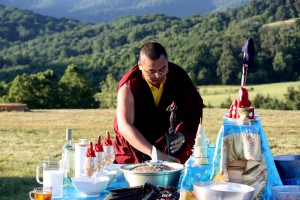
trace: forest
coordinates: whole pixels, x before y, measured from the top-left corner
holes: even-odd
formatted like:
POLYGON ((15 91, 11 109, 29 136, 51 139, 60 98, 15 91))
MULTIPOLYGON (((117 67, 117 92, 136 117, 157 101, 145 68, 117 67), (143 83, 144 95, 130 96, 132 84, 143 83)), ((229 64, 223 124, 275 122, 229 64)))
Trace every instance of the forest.
MULTIPOLYGON (((31 82, 33 88, 37 86, 46 90, 39 95, 46 96, 49 92, 42 84, 51 84, 51 79, 56 79, 57 86, 50 86, 52 95, 56 98, 66 96, 68 92, 64 88, 64 82, 68 82, 76 88, 82 86, 68 78, 62 79, 73 71, 84 82, 84 86, 89 85, 91 91, 82 91, 88 100, 87 107, 98 107, 91 99, 104 94, 102 90, 115 90, 110 83, 116 83, 127 70, 137 62, 139 48, 145 41, 158 41, 164 45, 169 55, 169 60, 182 66, 190 76, 195 85, 226 85, 239 84, 241 77, 241 63, 243 54, 241 50, 248 37, 253 37, 255 44, 256 54, 254 67, 249 69, 247 82, 253 84, 293 81, 299 81, 300 73, 300 30, 300 22, 299 18, 300 8, 300 0, 251 0, 247 5, 226 11, 203 15, 192 15, 183 19, 159 14, 153 14, 141 16, 132 16, 122 17, 108 23, 93 24, 65 18, 60 19, 39 15, 29 11, 0 6, 0 102, 29 102, 23 98, 18 99, 12 94, 20 94, 20 88, 26 88, 25 80, 35 79, 31 82), (40 84, 35 84, 42 79, 46 83, 40 84), (292 23, 282 23, 287 20, 292 23)), ((48 102, 40 102, 36 108, 71 107, 72 103, 56 106, 48 102)))

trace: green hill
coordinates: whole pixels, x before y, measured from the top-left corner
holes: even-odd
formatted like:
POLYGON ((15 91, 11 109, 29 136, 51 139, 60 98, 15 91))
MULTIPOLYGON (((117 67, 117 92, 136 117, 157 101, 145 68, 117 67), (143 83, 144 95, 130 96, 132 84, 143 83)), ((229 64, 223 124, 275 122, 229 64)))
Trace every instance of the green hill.
POLYGON ((196 85, 236 85, 240 83, 242 54, 241 49, 250 35, 255 41, 256 55, 254 68, 249 70, 247 81, 254 84, 260 84, 278 82, 299 81, 300 67, 300 45, 299 20, 288 26, 263 26, 266 24, 298 17, 299 8, 296 0, 286 1, 254 0, 239 8, 205 15, 192 15, 183 19, 156 14, 122 17, 108 23, 91 24, 69 19, 58 19, 39 15, 29 11, 9 8, 4 6, 0 6, 0 80, 9 83, 16 77, 24 73, 31 74, 51 69, 60 77, 69 64, 74 64, 85 72, 99 90, 99 84, 109 73, 115 80, 119 80, 124 72, 136 63, 139 48, 144 42, 152 40, 161 42, 167 49, 170 60, 182 66, 188 73, 196 85))

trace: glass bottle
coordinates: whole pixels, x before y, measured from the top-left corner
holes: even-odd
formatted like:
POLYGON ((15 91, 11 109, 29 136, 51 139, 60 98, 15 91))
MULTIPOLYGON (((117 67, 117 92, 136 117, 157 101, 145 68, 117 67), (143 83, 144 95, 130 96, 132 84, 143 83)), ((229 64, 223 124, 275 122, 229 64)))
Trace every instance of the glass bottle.
POLYGON ((75 175, 75 162, 74 164, 75 158, 74 160, 75 152, 75 148, 72 144, 72 129, 68 129, 70 128, 66 129, 66 141, 63 147, 62 160, 64 160, 65 164, 65 171, 64 176, 65 184, 71 183, 71 177, 72 179, 75 175))

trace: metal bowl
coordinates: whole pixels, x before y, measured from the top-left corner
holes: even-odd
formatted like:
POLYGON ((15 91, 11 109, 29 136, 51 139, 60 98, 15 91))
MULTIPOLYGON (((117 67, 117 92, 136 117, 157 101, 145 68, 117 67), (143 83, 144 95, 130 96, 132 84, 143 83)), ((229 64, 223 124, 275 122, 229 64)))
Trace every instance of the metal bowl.
POLYGON ((194 192, 197 198, 197 200, 232 200, 232 199, 237 200, 251 200, 253 196, 254 192, 254 188, 250 186, 242 184, 226 182, 197 182, 195 183, 194 184, 194 192))
POLYGON ((173 186, 177 188, 181 173, 184 168, 184 165, 177 163, 164 162, 163 164, 168 166, 174 169, 174 170, 165 171, 153 172, 146 172, 134 171, 130 170, 132 169, 139 166, 145 165, 145 163, 131 164, 125 165, 120 168, 120 169, 124 174, 126 180, 130 187, 143 185, 147 182, 148 182, 156 186, 160 186, 162 187, 173 186))
POLYGON ((284 199, 291 200, 296 200, 300 199, 300 186, 294 185, 285 185, 283 186, 275 186, 271 187, 271 189, 273 197, 274 200, 286 200, 284 199))
POLYGON ((300 184, 300 154, 288 154, 284 155, 281 155, 273 156, 275 164, 281 179, 283 182, 283 184, 287 184, 291 183, 296 184, 294 183, 299 182, 300 184))

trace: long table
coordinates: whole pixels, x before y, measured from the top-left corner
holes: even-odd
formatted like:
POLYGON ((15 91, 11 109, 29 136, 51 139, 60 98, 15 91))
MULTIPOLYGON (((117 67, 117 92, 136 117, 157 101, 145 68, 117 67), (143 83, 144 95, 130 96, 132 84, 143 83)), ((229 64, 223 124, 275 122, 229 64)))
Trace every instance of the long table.
MULTIPOLYGON (((269 146, 268 141, 263 129, 262 125, 258 116, 253 120, 251 120, 251 125, 241 125, 237 123, 235 119, 231 119, 225 118, 221 127, 219 133, 216 143, 216 147, 208 148, 208 156, 209 165, 202 165, 202 166, 194 164, 194 159, 192 156, 185 164, 186 168, 180 179, 179 184, 179 188, 186 190, 193 190, 193 183, 200 181, 213 181, 216 175, 220 170, 220 166, 222 166, 222 161, 224 158, 226 152, 224 148, 225 146, 226 138, 231 135, 240 134, 246 134, 250 140, 252 136, 260 139, 258 143, 260 146, 261 155, 263 155, 265 160, 267 169, 266 186, 263 191, 261 199, 272 200, 271 186, 282 185, 282 183, 276 168, 273 158, 271 150, 269 146)), ((113 189, 120 188, 124 188, 128 187, 124 176, 122 175, 112 183, 108 187, 105 191, 102 192, 99 197, 95 198, 84 198, 78 193, 74 187, 64 188, 64 197, 61 199, 76 200, 82 199, 89 200, 103 200, 109 195, 109 191, 113 189)))

